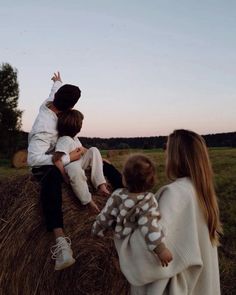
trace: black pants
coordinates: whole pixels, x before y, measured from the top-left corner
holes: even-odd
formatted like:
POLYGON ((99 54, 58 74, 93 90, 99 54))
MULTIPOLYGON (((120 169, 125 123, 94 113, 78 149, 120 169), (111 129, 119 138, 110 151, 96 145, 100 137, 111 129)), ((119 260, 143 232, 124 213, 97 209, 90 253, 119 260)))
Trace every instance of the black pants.
MULTIPOLYGON (((62 190, 61 186, 63 181, 61 174, 57 167, 53 165, 46 165, 39 168, 33 168, 32 172, 35 177, 41 184, 41 190, 40 195, 43 211, 44 216, 46 221, 47 230, 51 231, 56 228, 63 228, 62 200, 62 190)), ((120 173, 113 165, 103 161, 103 169, 104 175, 112 185, 113 189, 116 189, 122 187, 122 178, 120 173)))

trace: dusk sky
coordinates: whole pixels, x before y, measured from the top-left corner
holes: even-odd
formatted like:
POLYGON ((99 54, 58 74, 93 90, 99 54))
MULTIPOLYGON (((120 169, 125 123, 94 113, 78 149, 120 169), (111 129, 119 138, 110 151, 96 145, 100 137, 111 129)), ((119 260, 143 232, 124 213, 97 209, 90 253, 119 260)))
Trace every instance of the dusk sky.
POLYGON ((202 134, 236 131, 236 0, 230 0, 170 0, 118 0, 107 0, 29 1, 25 0, 13 1, 0 0, 0 63, 7 62, 17 69, 20 88, 19 108, 23 110, 23 130, 30 131, 40 105, 48 96, 52 83, 50 79, 54 71, 60 70, 63 82, 78 85, 82 91, 82 96, 76 106, 85 116, 81 136, 100 137, 127 137, 167 135, 175 129, 181 128, 190 129, 202 134))

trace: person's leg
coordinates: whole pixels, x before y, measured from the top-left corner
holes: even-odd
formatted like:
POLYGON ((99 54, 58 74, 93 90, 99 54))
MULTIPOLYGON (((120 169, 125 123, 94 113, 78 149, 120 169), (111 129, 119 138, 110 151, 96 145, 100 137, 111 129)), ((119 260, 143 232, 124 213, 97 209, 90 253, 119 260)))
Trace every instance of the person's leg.
POLYGON ((62 202, 62 195, 61 186, 63 179, 61 174, 57 167, 53 166, 47 166, 48 168, 45 172, 41 179, 41 199, 43 211, 45 218, 47 229, 49 231, 54 231, 55 237, 64 236, 63 229, 63 225, 62 202))
POLYGON ((80 161, 75 161, 65 166, 65 170, 69 177, 70 183, 73 190, 78 199, 80 200, 83 205, 88 204, 92 199, 91 193, 90 193, 87 182, 87 178, 84 171, 81 166, 81 161, 79 160, 80 161))
POLYGON ((61 183, 63 179, 59 170, 54 166, 41 166, 43 167, 33 169, 32 171, 35 177, 40 181, 41 185, 41 194, 40 192, 42 207, 48 231, 53 231, 56 240, 56 244, 51 249, 52 254, 52 258, 56 260, 55 265, 55 270, 60 270, 72 265, 75 261, 72 255, 71 242, 69 238, 66 238, 63 229, 62 199, 61 183))
POLYGON ((114 190, 120 188, 124 187, 123 186, 122 180, 122 176, 120 172, 110 163, 105 160, 103 160, 103 171, 104 175, 112 186, 112 187, 114 190))
POLYGON ((106 180, 103 173, 103 161, 99 150, 95 147, 92 147, 87 150, 87 151, 83 156, 81 159, 81 165, 84 170, 88 168, 89 166, 91 169, 91 181, 94 187, 97 189, 103 184, 105 185, 106 184, 106 180))

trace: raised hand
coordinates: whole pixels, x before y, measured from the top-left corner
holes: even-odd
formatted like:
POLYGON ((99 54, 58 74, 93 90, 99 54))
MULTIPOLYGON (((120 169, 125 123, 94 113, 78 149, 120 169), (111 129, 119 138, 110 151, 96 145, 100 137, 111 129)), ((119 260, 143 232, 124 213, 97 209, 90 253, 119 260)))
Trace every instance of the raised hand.
POLYGON ((53 82, 59 81, 62 82, 59 70, 56 74, 55 72, 51 79, 53 82))

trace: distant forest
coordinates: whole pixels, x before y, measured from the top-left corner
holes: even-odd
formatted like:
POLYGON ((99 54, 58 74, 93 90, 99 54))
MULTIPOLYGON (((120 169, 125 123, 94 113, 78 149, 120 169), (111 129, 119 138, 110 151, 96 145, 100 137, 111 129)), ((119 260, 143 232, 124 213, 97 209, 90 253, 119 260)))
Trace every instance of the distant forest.
MULTIPOLYGON (((106 150, 115 149, 151 149, 162 148, 166 142, 168 136, 154 136, 150 137, 144 137, 116 138, 104 138, 92 137, 94 138, 86 137, 80 137, 82 144, 86 147, 96 146, 100 149, 106 150)), ((236 147, 236 132, 231 132, 229 133, 223 133, 203 135, 204 138, 208 147, 236 147)), ((27 143, 28 133, 21 131, 18 136, 18 143, 17 150, 27 148, 27 143)))

